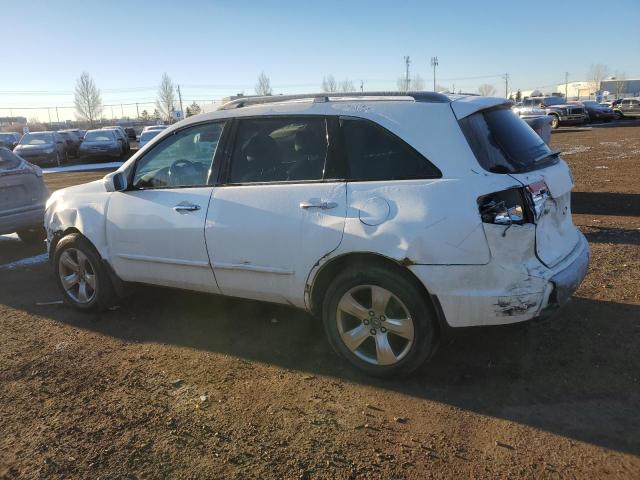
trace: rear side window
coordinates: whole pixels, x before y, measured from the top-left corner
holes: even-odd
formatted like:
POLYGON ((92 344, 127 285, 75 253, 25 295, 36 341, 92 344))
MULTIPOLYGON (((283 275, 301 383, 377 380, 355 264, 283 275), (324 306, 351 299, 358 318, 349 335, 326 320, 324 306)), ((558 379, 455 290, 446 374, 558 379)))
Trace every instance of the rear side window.
POLYGON ((526 172, 547 166, 551 162, 557 161, 557 152, 552 151, 537 133, 512 112, 510 108, 498 108, 478 112, 459 121, 462 130, 476 158, 482 167, 489 172, 502 174, 526 172))
POLYGON ((441 177, 441 172, 425 158, 402 140, 375 123, 360 119, 340 118, 349 170, 348 180, 353 181, 368 181, 437 178, 441 177))
POLYGON ((6 170, 15 168, 19 166, 21 162, 21 159, 11 151, 5 148, 0 148, 0 170, 6 170))
POLYGON ((230 183, 250 183, 296 181, 315 181, 323 179, 328 147, 327 125, 325 118, 293 117, 249 119, 240 121, 231 162, 230 183))

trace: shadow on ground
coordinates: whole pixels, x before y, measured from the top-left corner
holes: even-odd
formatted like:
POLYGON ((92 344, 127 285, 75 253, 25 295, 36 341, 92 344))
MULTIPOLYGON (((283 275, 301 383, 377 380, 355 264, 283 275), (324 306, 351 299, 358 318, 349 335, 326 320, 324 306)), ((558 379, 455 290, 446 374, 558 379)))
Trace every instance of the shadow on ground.
POLYGON ((572 213, 577 214, 607 215, 620 216, 640 216, 640 194, 632 193, 589 192, 572 192, 572 213))
POLYGON ((120 308, 100 315, 86 315, 62 305, 37 305, 35 302, 60 299, 46 264, 26 269, 0 272, 0 302, 41 317, 129 342, 154 342, 225 354, 286 369, 324 375, 445 404, 466 410, 508 420, 615 450, 640 454, 640 401, 638 344, 640 339, 640 306, 577 298, 555 318, 545 322, 464 331, 445 341, 432 361, 411 379, 388 381, 370 378, 351 369, 333 353, 325 340, 321 323, 303 312, 288 307, 164 289, 146 287, 122 302, 120 308))

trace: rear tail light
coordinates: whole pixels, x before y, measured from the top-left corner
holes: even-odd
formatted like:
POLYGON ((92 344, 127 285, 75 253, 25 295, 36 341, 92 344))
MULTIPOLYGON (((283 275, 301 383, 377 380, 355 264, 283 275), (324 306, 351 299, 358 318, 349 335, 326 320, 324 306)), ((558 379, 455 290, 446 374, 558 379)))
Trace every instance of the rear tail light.
POLYGON ((478 204, 481 217, 483 222, 501 225, 521 224, 530 223, 531 219, 529 218, 526 198, 525 193, 522 188, 514 188, 485 195, 478 198, 478 204))
POLYGON ((544 181, 540 181, 522 188, 513 188, 485 195, 478 198, 478 205, 480 214, 483 222, 500 225, 520 225, 528 223, 535 223, 544 213, 546 202, 550 196, 548 188, 544 181))

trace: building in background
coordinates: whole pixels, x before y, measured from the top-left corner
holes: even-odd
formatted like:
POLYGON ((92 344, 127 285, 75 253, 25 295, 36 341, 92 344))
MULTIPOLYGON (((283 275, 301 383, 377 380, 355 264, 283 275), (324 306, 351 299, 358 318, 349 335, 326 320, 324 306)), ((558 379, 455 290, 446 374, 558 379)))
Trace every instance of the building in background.
POLYGON ((640 96, 640 79, 630 79, 620 80, 613 79, 609 80, 605 80, 601 82, 601 90, 608 93, 607 97, 612 98, 637 97, 640 96))
POLYGON ((25 117, 17 116, 15 117, 0 117, 0 127, 9 126, 26 126, 27 124, 27 120, 25 117))
POLYGON ((596 83, 591 81, 576 81, 574 82, 564 83, 557 86, 558 91, 564 94, 566 93, 566 98, 569 100, 586 100, 595 98, 598 89, 596 83))

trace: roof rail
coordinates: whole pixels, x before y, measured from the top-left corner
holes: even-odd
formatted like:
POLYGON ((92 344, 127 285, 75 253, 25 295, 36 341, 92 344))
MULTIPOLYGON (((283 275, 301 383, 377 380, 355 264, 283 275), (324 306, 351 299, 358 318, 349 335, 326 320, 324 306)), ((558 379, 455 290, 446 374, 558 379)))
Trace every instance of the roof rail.
POLYGON ((329 92, 305 94, 283 95, 256 96, 239 98, 226 103, 217 110, 229 110, 254 105, 266 104, 296 100, 313 100, 314 103, 322 103, 332 101, 332 99, 344 99, 356 97, 397 97, 412 98, 416 102, 439 103, 450 103, 451 99, 445 95, 440 93, 424 91, 407 92, 389 91, 391 92, 379 91, 374 92, 347 92, 341 93, 335 92, 329 93, 329 92))

